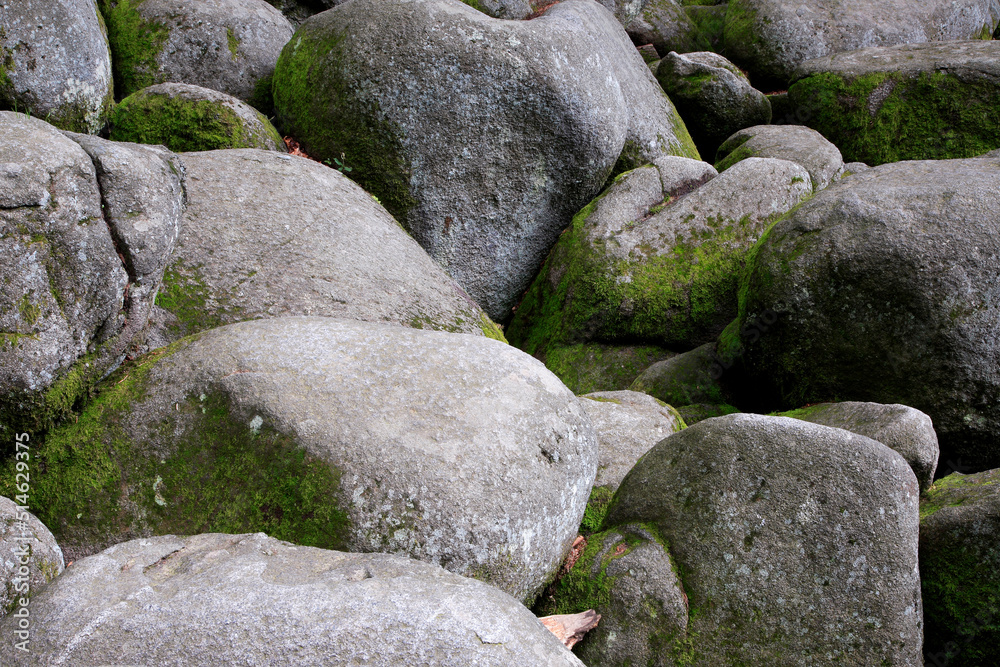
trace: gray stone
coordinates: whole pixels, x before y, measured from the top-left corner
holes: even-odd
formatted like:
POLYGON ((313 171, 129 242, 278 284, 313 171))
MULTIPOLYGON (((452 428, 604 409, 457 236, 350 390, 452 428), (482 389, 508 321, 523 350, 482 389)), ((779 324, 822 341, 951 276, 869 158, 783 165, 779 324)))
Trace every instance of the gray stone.
POLYGON ((613 15, 595 2, 565 0, 532 21, 510 22, 491 18, 456 0, 353 0, 306 21, 283 52, 275 74, 275 104, 279 123, 298 139, 307 153, 320 159, 341 159, 352 168, 351 177, 379 198, 417 240, 494 319, 503 323, 574 213, 597 194, 614 168, 620 172, 666 154, 698 155, 681 120, 613 15))
POLYGON ((1000 585, 1000 470, 992 470, 972 475, 955 473, 937 481, 921 499, 921 515, 919 556, 924 597, 925 651, 926 664, 945 664, 958 667, 975 667, 997 663, 1000 658, 1000 603, 996 593, 1000 585))
POLYGON ((846 169, 839 149, 818 132, 807 127, 792 125, 762 125, 743 129, 733 134, 719 147, 716 157, 716 169, 723 171, 737 162, 748 157, 767 157, 787 160, 801 165, 809 171, 814 190, 823 189, 840 177, 846 169))
POLYGON ((878 442, 849 432, 787 418, 737 414, 703 421, 663 440, 645 456, 622 482, 604 521, 607 528, 634 523, 651 523, 669 547, 671 559, 683 576, 683 585, 691 610, 687 630, 690 664, 808 664, 821 654, 825 660, 865 664, 921 665, 921 597, 917 561, 919 488, 904 458, 878 442))
POLYGON ((705 182, 716 170, 704 163, 691 163, 676 189, 664 190, 664 182, 672 179, 672 168, 642 167, 619 179, 575 218, 573 226, 562 235, 505 332, 513 344, 546 360, 552 350, 584 342, 660 345, 669 349, 690 349, 714 340, 737 314, 737 277, 752 246, 773 221, 812 193, 809 174, 803 167, 784 160, 750 158, 705 182), (700 171, 702 178, 690 178, 700 171))
POLYGON ((648 3, 648 0, 595 0, 614 14, 615 18, 624 26, 630 25, 640 14, 648 3))
MULTIPOLYGON (((849 162, 844 165, 842 177, 844 177, 865 171, 871 168, 869 165, 861 162, 849 162)), ((993 157, 1000 158, 1000 152, 993 157)))
MULTIPOLYGON (((583 666, 531 613, 511 597, 483 583, 457 576, 434 566, 387 554, 353 554, 297 546, 259 534, 242 535, 206 534, 184 537, 169 536, 131 541, 77 563, 32 602, 30 654, 20 653, 9 640, 0 647, 0 660, 6 664, 43 665, 64 664, 112 664, 369 665, 386 667, 404 664, 439 666, 481 665, 498 667, 512 665, 583 666)), ((11 638, 17 623, 8 617, 2 631, 11 638)))
MULTIPOLYGON (((492 17, 511 20, 519 20, 525 18, 532 13, 532 8, 531 3, 527 0, 473 0, 472 2, 466 3, 476 7, 476 8, 492 17)), ((606 3, 613 0, 605 0, 606 3)))
POLYGON ((851 176, 823 191, 774 226, 757 249, 742 286, 739 329, 769 313, 772 324, 764 334, 748 330, 741 338, 743 349, 736 368, 746 377, 736 405, 761 411, 785 409, 836 399, 908 405, 929 415, 939 438, 942 461, 960 461, 970 471, 1000 466, 1000 367, 996 331, 1000 330, 1000 299, 996 277, 1000 270, 1000 160, 970 159, 906 162, 879 166, 851 176))
POLYGON ((689 426, 704 420, 712 418, 741 412, 736 408, 728 404, 714 404, 698 403, 679 407, 676 409, 684 420, 685 424, 689 426))
POLYGON ((991 151, 980 156, 979 157, 988 159, 992 158, 997 159, 995 158, 1000 158, 1000 149, 996 149, 998 150, 991 151))
POLYGON ((769 123, 771 119, 770 103, 765 95, 752 87, 746 76, 723 56, 710 52, 679 53, 669 52, 661 61, 656 71, 657 80, 674 103, 685 122, 701 154, 711 157, 722 142, 736 131, 749 127, 769 123))
POLYGON ((230 95, 206 88, 184 83, 165 83, 148 87, 134 93, 120 102, 112 115, 110 136, 113 140, 162 145, 174 151, 182 152, 238 148, 256 148, 287 153, 287 148, 282 138, 267 117, 249 105, 230 95))
POLYGON ((18 113, 0 111, 0 128, 5 140, 0 145, 0 263, 5 278, 0 283, 0 415, 0 433, 8 444, 14 441, 10 429, 33 431, 45 418, 44 412, 72 406, 81 376, 100 375, 119 362, 124 347, 118 337, 124 323, 121 313, 129 277, 116 251, 102 212, 102 198, 94 165, 85 151, 50 124, 18 113), (58 379, 66 377, 73 367, 76 373, 64 393, 46 398, 45 394, 58 379))
MULTIPOLYGON (((63 571, 65 566, 62 551, 51 533, 33 514, 6 497, 0 497, 0 617, 20 608, 27 608, 26 616, 30 619, 33 599, 43 588, 63 571)), ((31 441, 23 441, 29 446, 21 453, 30 452, 31 441)), ((9 633, 11 640, 4 643, 14 643, 15 633, 9 633)), ((20 457, 16 460, 27 463, 31 459, 20 457)), ((30 483, 30 463, 26 468, 30 483)))
POLYGON ((626 390, 589 393, 582 396, 581 404, 586 411, 594 427, 598 442, 599 460, 594 487, 605 487, 612 492, 617 489, 621 481, 634 465, 651 447, 664 438, 682 429, 685 423, 672 407, 648 395, 626 390))
POLYGON ((637 377, 629 389, 638 392, 642 392, 671 405, 685 406, 698 403, 721 404, 725 402, 724 389, 719 381, 723 374, 723 368, 716 354, 716 344, 712 342, 668 359, 653 364, 637 377))
POLYGON ((184 154, 188 206, 184 231, 175 249, 159 303, 179 319, 171 338, 242 320, 293 315, 329 316, 502 337, 500 331, 370 195, 335 170, 305 158, 255 150, 229 150, 184 154))
POLYGON ((111 30, 113 51, 115 55, 116 94, 120 99, 150 85, 167 82, 181 82, 213 89, 244 101, 259 104, 261 98, 269 98, 270 80, 280 51, 293 34, 293 28, 281 12, 263 0, 145 0, 140 3, 119 3, 114 0, 104 0, 110 7, 105 7, 105 17, 111 30), (128 41, 138 30, 152 45, 152 52, 137 54, 127 59, 118 55, 137 51, 136 46, 128 41))
POLYGON ((878 441, 902 455, 913 471, 922 490, 926 490, 933 481, 939 455, 938 441, 930 417, 920 411, 904 405, 890 405, 862 402, 842 402, 838 403, 824 403, 789 412, 782 415, 815 423, 847 430, 878 441))
POLYGON ((531 601, 557 571, 576 534, 596 472, 598 453, 592 426, 578 399, 536 360, 509 346, 487 338, 323 318, 285 317, 233 324, 208 331, 150 355, 109 380, 101 400, 93 404, 74 422, 46 437, 46 452, 80 447, 98 461, 113 457, 119 464, 92 476, 92 484, 78 489, 79 465, 92 465, 78 457, 31 479, 52 498, 46 519, 68 556, 86 555, 126 539, 173 531, 191 533, 221 524, 274 532, 293 541, 350 550, 406 554, 487 581, 521 600, 531 601), (214 480, 194 490, 190 480, 214 480))
POLYGON ((1000 20, 1000 4, 995 0, 927 0, 890 0, 874 3, 863 0, 806 0, 797 4, 777 0, 730 0, 724 35, 727 54, 733 61, 750 72, 755 81, 761 79, 780 87, 790 81, 795 67, 803 61, 836 53, 877 46, 989 38, 1000 20))
POLYGON ((102 197, 102 209, 116 249, 129 276, 124 302, 125 322, 120 336, 132 343, 145 328, 166 267, 181 230, 185 198, 181 175, 183 168, 177 156, 160 147, 114 142, 87 135, 67 134, 87 152, 95 166, 102 197))
POLYGON ((94 0, 15 0, 0 5, 0 108, 13 109, 39 117, 61 128, 78 132, 97 133, 103 128, 113 104, 113 89, 111 59, 106 32, 94 0))
POLYGON ((636 18, 626 25, 627 33, 636 44, 652 44, 661 55, 672 51, 683 53, 707 50, 709 46, 696 24, 678 0, 649 0, 636 18))

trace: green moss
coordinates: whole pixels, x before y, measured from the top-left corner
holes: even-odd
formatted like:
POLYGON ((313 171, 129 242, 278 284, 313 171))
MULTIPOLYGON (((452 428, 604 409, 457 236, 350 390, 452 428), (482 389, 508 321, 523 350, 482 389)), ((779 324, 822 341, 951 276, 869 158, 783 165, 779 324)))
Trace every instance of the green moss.
POLYGON ((36 305, 32 303, 28 295, 26 293, 18 305, 18 311, 25 323, 30 326, 35 324, 39 319, 41 315, 41 309, 36 305))
POLYGON ((625 345, 607 345, 599 343, 582 343, 564 347, 551 347, 547 349, 544 358, 545 365, 576 394, 627 389, 638 375, 649 366, 658 361, 670 357, 673 353, 659 346, 625 345))
POLYGON ((734 406, 727 404, 702 404, 693 404, 677 408, 677 412, 682 418, 687 426, 711 418, 738 413, 741 411, 734 406))
POLYGON ((485 313, 480 315, 480 329, 486 337, 506 343, 508 342, 504 336, 502 328, 491 320, 485 313))
POLYGON ((299 140, 307 153, 319 160, 338 158, 343 154, 352 168, 349 177, 375 196, 402 226, 407 227, 408 213, 417 203, 410 190, 410 167, 402 148, 403 130, 384 116, 378 105, 349 74, 358 67, 345 47, 346 31, 330 35, 323 20, 315 20, 302 25, 282 51, 274 75, 273 93, 278 125, 299 140))
POLYGON ((462 2, 475 9, 482 12, 483 10, 479 4, 478 0, 462 0, 462 2))
POLYGON ((179 97, 141 92, 122 100, 112 115, 110 136, 111 140, 150 144, 161 144, 176 152, 200 151, 231 148, 263 148, 281 145, 281 138, 265 117, 257 116, 265 128, 266 136, 260 136, 253 133, 235 111, 222 104, 203 100, 192 101, 179 97))
POLYGON ((155 300, 156 305, 168 311, 176 317, 178 322, 167 328, 173 337, 181 337, 244 319, 236 308, 229 308, 229 296, 209 289, 196 267, 187 266, 178 261, 167 268, 155 300))
POLYGON ((606 572, 608 565, 613 561, 627 554, 639 543, 639 539, 629 533, 624 536, 609 531, 595 534, 590 536, 582 553, 572 569, 557 582, 552 595, 543 599, 536 611, 540 615, 575 614, 591 609, 605 609, 610 605, 611 599, 610 592, 617 577, 608 576, 606 572))
MULTIPOLYGON (((77 420, 51 432, 35 451, 32 496, 39 517, 64 545, 97 545, 108 539, 119 539, 148 530, 154 534, 237 533, 262 531, 279 539, 326 548, 343 548, 348 524, 346 516, 339 508, 339 471, 309 455, 289 437, 247 414, 236 414, 227 396, 206 386, 204 393, 187 396, 138 442, 128 436, 134 408, 146 397, 152 366, 188 343, 183 341, 126 366, 104 383, 98 396, 77 420)), ((10 495, 14 478, 9 464, 0 477, 0 493, 10 495)))
POLYGON ((6 39, 6 31, 4 27, 0 25, 0 100, 8 104, 12 102, 14 98, 15 91, 13 82, 10 77, 10 73, 14 71, 15 63, 13 56, 13 49, 6 47, 5 43, 6 39))
POLYGON ((159 65, 156 60, 169 36, 169 30, 165 25, 143 19, 138 10, 145 0, 98 0, 98 5, 106 24, 109 42, 111 48, 113 75, 119 100, 145 87, 162 82, 162 76, 158 74, 159 65))
POLYGON ((954 473, 934 482, 932 486, 921 495, 920 504, 920 517, 921 521, 931 516, 944 507, 951 507, 963 504, 970 498, 977 487, 994 485, 1000 482, 1000 474, 996 471, 971 475, 964 475, 960 473, 954 473))
POLYGON ((239 49, 240 41, 230 27, 226 27, 228 49, 234 62, 239 58, 239 49))
POLYGON ((686 3, 693 6, 685 6, 685 11, 698 30, 698 50, 711 51, 720 53, 725 51, 724 33, 727 10, 727 5, 715 5, 709 1, 702 3, 686 3))
MULTIPOLYGON (((269 119, 274 113, 274 103, 272 91, 273 83, 273 73, 258 80, 251 96, 247 103, 269 119)), ((274 133, 281 137, 276 129, 274 133)))
POLYGON ((614 490, 610 487, 604 486, 595 486, 592 490, 586 507, 580 528, 582 533, 587 534, 594 533, 600 530, 609 505, 614 494, 614 490))
POLYGON ((848 79, 833 73, 821 73, 801 79, 789 88, 789 98, 806 124, 820 132, 840 149, 846 162, 860 161, 873 166, 903 160, 964 158, 976 156, 1000 147, 1000 94, 994 84, 985 78, 966 80, 945 71, 913 75, 875 73, 848 79))

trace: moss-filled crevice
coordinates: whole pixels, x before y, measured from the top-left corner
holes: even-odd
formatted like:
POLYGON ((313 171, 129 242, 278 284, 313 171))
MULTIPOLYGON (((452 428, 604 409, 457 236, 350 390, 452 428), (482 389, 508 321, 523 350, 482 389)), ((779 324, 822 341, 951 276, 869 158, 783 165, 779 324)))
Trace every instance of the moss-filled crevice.
POLYGON ((146 0, 98 0, 98 5, 106 26, 112 55, 112 67, 117 99, 121 99, 145 87, 161 82, 157 58, 169 36, 169 29, 161 23, 145 20, 137 9, 146 0))
POLYGON ((168 331, 173 338, 178 338, 188 335, 245 319, 236 308, 230 307, 230 300, 227 294, 212 290, 207 284, 196 266, 189 266, 178 260, 167 268, 156 296, 155 304, 174 315, 177 321, 168 325, 168 331))

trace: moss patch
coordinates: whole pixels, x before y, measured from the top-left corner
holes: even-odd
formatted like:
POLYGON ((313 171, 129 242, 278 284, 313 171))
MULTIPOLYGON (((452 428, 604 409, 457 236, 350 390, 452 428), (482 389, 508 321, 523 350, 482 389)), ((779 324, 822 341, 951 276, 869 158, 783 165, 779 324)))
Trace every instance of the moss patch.
POLYGON ((563 381, 574 393, 583 394, 599 391, 627 390, 637 375, 657 361, 670 357, 673 353, 660 346, 624 345, 620 346, 595 343, 583 343, 571 346, 547 348, 544 360, 547 367, 563 381))
POLYGON ((932 486, 923 493, 920 500, 920 517, 921 521, 931 516, 944 507, 950 507, 962 505, 968 500, 976 496, 975 491, 977 487, 994 485, 1000 482, 1000 469, 972 475, 964 475, 960 473, 954 473, 934 482, 932 486))
POLYGON ((931 72, 911 76, 893 73, 875 73, 849 79, 833 73, 821 73, 801 79, 789 88, 790 102, 804 123, 820 132, 840 149, 846 162, 863 162, 872 166, 903 160, 966 158, 979 155, 1000 147, 1000 92, 994 82, 985 77, 973 78, 942 72, 931 72))
POLYGON ((212 291, 207 285, 196 267, 191 267, 176 262, 167 268, 155 300, 156 305, 168 311, 176 317, 178 322, 167 329, 173 337, 181 337, 245 319, 236 308, 230 307, 228 295, 212 291))
POLYGON ((615 492, 610 487, 600 486, 592 489, 585 511, 580 528, 584 534, 594 533, 598 531, 603 523, 608 507, 615 492))
POLYGON ((158 73, 157 58, 169 36, 169 29, 163 24, 143 19, 137 9, 145 0, 97 0, 106 25, 112 56, 113 75, 119 100, 145 87, 162 82, 162 78, 158 73))
MULTIPOLYGON (((292 438, 271 428, 253 415, 237 414, 226 395, 208 388, 198 395, 189 395, 157 423, 149 423, 151 440, 132 440, 134 409, 147 395, 151 367, 188 343, 184 340, 123 368, 102 385, 102 391, 77 420, 52 432, 34 452, 33 503, 37 514, 65 547, 87 549, 145 534, 172 534, 265 532, 276 538, 322 548, 343 548, 348 526, 346 514, 339 509, 339 471, 306 453, 292 438)), ((0 493, 11 495, 14 477, 9 464, 0 478, 0 493)))

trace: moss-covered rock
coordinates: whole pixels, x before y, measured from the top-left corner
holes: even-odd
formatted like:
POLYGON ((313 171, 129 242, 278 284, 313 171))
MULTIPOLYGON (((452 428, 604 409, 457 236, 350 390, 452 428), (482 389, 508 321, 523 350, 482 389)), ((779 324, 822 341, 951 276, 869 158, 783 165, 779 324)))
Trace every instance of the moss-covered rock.
POLYGON ((232 148, 255 148, 283 152, 287 150, 282 138, 267 118, 250 106, 231 96, 209 89, 182 83, 165 83, 145 88, 127 97, 116 107, 111 119, 111 139, 116 141, 163 145, 176 152, 201 151, 232 148))
POLYGON ((824 189, 844 173, 844 162, 839 150, 819 133, 809 128, 795 125, 763 125, 743 129, 728 137, 718 148, 715 167, 721 172, 747 157, 765 157, 788 160, 801 165, 809 171, 814 190, 824 189))
POLYGON ((685 423, 689 426, 707 419, 741 412, 735 407, 728 404, 706 404, 702 403, 678 407, 676 412, 684 419, 685 423))
POLYGON ((809 61, 801 65, 788 92, 791 107, 802 123, 817 130, 838 146, 845 160, 875 165, 903 160, 942 159, 973 157, 1000 147, 1000 88, 995 84, 1000 71, 1000 41, 973 41, 960 43, 920 44, 865 49, 809 61))
POLYGON ((698 403, 719 404, 725 403, 727 397, 723 385, 719 382, 724 372, 716 351, 716 343, 707 343, 695 349, 663 361, 653 364, 639 375, 629 388, 633 391, 643 392, 672 405, 689 405, 698 403))
POLYGON ((638 375, 651 364, 672 357, 675 353, 656 345, 607 344, 591 342, 549 347, 541 355, 540 348, 535 348, 535 353, 543 357, 546 366, 562 380, 574 393, 583 394, 599 391, 611 391, 628 389, 638 375))
POLYGON ((921 498, 920 563, 924 612, 924 648, 927 664, 943 664, 967 667, 995 664, 1000 660, 1000 469, 972 475, 955 473, 937 481, 921 498))

